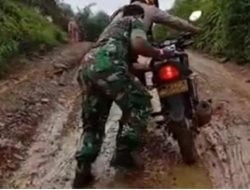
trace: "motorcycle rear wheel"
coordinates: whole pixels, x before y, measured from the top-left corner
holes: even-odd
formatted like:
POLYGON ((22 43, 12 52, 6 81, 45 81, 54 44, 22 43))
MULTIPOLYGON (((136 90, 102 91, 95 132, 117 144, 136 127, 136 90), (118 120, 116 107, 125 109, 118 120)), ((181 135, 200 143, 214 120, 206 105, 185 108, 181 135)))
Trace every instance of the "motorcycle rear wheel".
POLYGON ((196 161, 197 155, 195 147, 194 138, 194 136, 192 130, 189 128, 188 123, 185 119, 184 121, 176 123, 170 128, 172 128, 171 130, 175 139, 177 140, 183 160, 186 164, 190 165, 195 163, 196 161))

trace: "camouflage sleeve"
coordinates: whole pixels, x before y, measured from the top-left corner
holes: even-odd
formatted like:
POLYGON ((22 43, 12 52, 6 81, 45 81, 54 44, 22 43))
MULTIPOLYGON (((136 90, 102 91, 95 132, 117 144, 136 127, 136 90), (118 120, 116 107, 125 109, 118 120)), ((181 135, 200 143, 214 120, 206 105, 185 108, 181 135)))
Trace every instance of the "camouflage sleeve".
POLYGON ((133 40, 139 37, 139 38, 143 38, 143 39, 147 40, 147 38, 146 31, 144 27, 143 22, 137 19, 135 19, 132 21, 131 28, 131 40, 133 40))
POLYGON ((155 7, 152 7, 154 14, 153 18, 153 22, 166 25, 166 26, 173 27, 174 29, 191 32, 197 33, 199 30, 199 28, 194 26, 185 20, 178 17, 172 15, 155 7))

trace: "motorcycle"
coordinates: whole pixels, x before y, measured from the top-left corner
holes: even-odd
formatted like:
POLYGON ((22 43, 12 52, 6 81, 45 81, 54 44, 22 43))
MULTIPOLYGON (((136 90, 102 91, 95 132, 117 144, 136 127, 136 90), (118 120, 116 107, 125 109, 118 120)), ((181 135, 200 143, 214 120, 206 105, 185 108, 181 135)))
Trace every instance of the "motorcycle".
MULTIPOLYGON (((159 104, 152 115, 156 118, 158 126, 163 127, 168 132, 170 132, 177 141, 180 148, 181 154, 185 163, 190 164, 194 163, 196 160, 196 155, 194 139, 196 133, 200 127, 208 123, 211 119, 212 111, 209 103, 205 101, 200 101, 197 88, 197 76, 190 70, 188 55, 183 51, 188 47, 193 44, 192 35, 188 33, 183 33, 177 39, 167 40, 164 43, 155 45, 159 48, 168 48, 182 53, 179 55, 167 60, 159 61, 153 61, 151 71, 145 73, 145 79, 142 80, 149 91, 157 91, 151 95, 159 94, 155 99, 158 99, 159 104)), ((190 17, 191 21, 197 20, 201 13, 200 11, 195 11, 190 17)))

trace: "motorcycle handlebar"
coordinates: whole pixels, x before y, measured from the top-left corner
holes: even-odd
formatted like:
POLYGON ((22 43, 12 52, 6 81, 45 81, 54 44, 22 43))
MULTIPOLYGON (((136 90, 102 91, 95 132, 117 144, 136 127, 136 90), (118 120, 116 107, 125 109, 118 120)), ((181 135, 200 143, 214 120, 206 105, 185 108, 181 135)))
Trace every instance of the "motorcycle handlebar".
POLYGON ((177 48, 184 49, 193 44, 192 36, 194 36, 190 33, 184 33, 180 34, 178 38, 169 40, 167 40, 161 44, 159 45, 158 46, 158 47, 163 48, 167 46, 175 45, 177 48))

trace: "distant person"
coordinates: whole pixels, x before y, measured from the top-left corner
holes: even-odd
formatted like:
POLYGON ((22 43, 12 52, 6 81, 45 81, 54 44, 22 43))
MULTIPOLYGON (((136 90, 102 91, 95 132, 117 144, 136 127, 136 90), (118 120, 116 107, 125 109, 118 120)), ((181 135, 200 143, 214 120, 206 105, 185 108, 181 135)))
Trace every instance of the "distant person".
POLYGON ((68 24, 68 30, 69 38, 71 43, 75 43, 79 42, 79 27, 75 20, 73 19, 71 19, 68 24))

